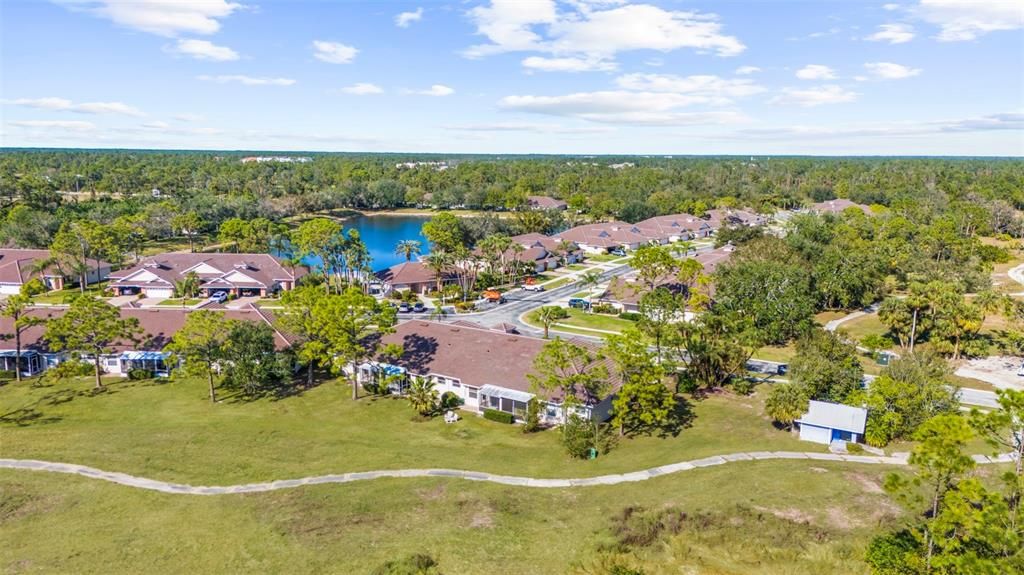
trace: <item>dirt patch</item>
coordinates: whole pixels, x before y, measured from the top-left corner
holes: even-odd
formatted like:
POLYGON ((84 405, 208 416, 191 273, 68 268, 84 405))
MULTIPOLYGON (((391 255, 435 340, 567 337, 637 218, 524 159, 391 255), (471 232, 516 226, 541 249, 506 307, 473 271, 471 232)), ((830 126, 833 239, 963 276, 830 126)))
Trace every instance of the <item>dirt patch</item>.
POLYGON ((879 494, 885 493, 883 487, 877 481, 866 475, 861 473, 846 473, 845 476, 849 479, 859 484, 866 493, 879 494))
POLYGON ((852 516, 848 511, 841 507, 836 506, 832 506, 826 509, 826 517, 828 522, 832 527, 843 530, 851 530, 859 527, 863 524, 861 520, 852 516))
POLYGON ((447 493, 447 489, 445 485, 439 485, 429 489, 418 489, 414 491, 423 501, 435 501, 444 497, 447 493))
POLYGON ((57 495, 36 495, 28 488, 17 483, 4 490, 0 496, 0 524, 40 514, 44 514, 58 506, 61 502, 61 497, 57 495))
POLYGON ((810 471, 817 473, 827 473, 828 471, 827 469, 820 467, 809 467, 810 471))
POLYGON ((779 509, 760 507, 755 507, 757 510, 768 513, 778 518, 798 523, 812 524, 814 516, 807 512, 796 508, 783 509, 779 509))
POLYGON ((988 357, 969 360, 956 370, 955 374, 962 377, 976 379, 990 384, 998 388, 1024 389, 1024 377, 1016 375, 1021 365, 1021 358, 1006 356, 990 356, 988 357))
POLYGON ((470 528, 488 528, 493 527, 494 523, 493 514, 492 510, 482 510, 475 513, 472 517, 469 524, 470 528))

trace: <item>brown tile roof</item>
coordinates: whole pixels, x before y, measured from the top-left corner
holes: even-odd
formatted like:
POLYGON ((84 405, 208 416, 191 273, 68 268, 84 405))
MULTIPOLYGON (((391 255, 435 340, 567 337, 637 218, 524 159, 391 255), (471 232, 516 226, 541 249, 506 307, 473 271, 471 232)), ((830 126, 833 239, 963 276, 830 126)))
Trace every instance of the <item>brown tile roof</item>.
POLYGON ((870 215, 873 213, 869 206, 853 202, 847 199, 835 199, 813 204, 809 210, 820 213, 840 213, 851 207, 857 207, 866 214, 870 215))
POLYGON ((529 206, 541 209, 563 209, 567 208, 567 204, 565 201, 546 196, 528 196, 527 200, 529 206))
POLYGON ((305 267, 297 267, 294 274, 282 264, 281 260, 269 254, 193 253, 166 253, 143 259, 137 266, 110 274, 111 286, 148 287, 152 286, 171 287, 181 280, 191 271, 203 263, 217 272, 197 273, 203 287, 260 287, 270 288, 279 281, 294 281, 308 272, 305 267), (156 276, 148 280, 134 279, 130 277, 144 271, 156 276), (246 275, 250 280, 228 280, 226 277, 236 272, 246 275))
POLYGON ((705 235, 712 230, 712 226, 706 221, 686 213, 652 217, 637 223, 636 226, 647 236, 652 239, 667 240, 673 236, 679 236, 691 233, 704 232, 705 235))
POLYGON ((740 209, 713 209, 707 211, 706 217, 708 222, 712 227, 717 228, 727 225, 758 225, 764 222, 765 218, 757 213, 748 210, 740 209))
MULTIPOLYGON (((138 344, 131 342, 124 342, 113 347, 118 351, 139 350, 161 350, 168 344, 175 333, 180 330, 191 310, 176 309, 132 308, 120 308, 122 317, 138 319, 142 333, 141 340, 138 344)), ((265 313, 252 308, 237 310, 217 310, 230 319, 246 321, 263 322, 275 329, 275 343, 278 349, 284 349, 290 346, 290 340, 273 325, 265 313)), ((43 339, 46 325, 32 326, 22 334, 22 348, 46 351, 48 347, 43 339)), ((62 316, 65 312, 65 308, 35 308, 29 311, 30 315, 44 320, 62 316)), ((13 333, 13 323, 11 318, 0 318, 0 333, 13 333)), ((0 349, 13 349, 13 341, 0 341, 0 349)))
MULTIPOLYGON (((520 335, 508 334, 463 322, 449 324, 416 320, 397 325, 395 332, 384 336, 381 342, 401 345, 405 351, 396 363, 416 375, 438 374, 459 379, 462 384, 479 388, 487 384, 536 394, 527 375, 532 371, 533 361, 548 340, 520 335)), ((622 382, 611 375, 612 390, 618 389, 622 382)), ((591 342, 575 341, 580 345, 597 351, 591 342)), ((589 402, 596 403, 600 398, 588 398, 589 402)), ((561 398, 550 398, 557 401, 561 398)))
MULTIPOLYGON (((380 271, 375 274, 380 281, 393 285, 403 285, 436 282, 436 273, 421 261, 410 261, 397 264, 389 268, 380 271)), ((454 279, 455 275, 449 272, 445 272, 445 281, 454 279)))
MULTIPOLYGON (((562 239, 547 236, 537 233, 529 233, 511 237, 511 240, 520 244, 527 248, 537 246, 543 247, 550 252, 555 252, 560 250, 560 246, 562 239)), ((569 248, 571 252, 579 251, 579 246, 569 240, 570 245, 569 248)))
POLYGON ((718 266, 728 260, 732 255, 736 248, 731 245, 726 245, 715 249, 711 251, 699 254, 693 258, 702 264, 704 269, 704 273, 709 275, 715 273, 718 266))
POLYGON ((620 246, 626 244, 640 244, 648 242, 650 238, 646 235, 635 225, 619 221, 590 224, 575 227, 556 235, 554 239, 562 239, 591 246, 608 248, 620 246))

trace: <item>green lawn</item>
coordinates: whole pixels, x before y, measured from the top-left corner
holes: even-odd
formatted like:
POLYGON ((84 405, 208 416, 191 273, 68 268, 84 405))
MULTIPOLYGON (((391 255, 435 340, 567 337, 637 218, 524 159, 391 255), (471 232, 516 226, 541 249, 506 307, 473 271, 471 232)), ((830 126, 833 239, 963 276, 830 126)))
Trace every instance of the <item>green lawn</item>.
MULTIPOLYGON (((44 304, 62 304, 67 302, 83 293, 78 287, 67 288, 67 289, 52 291, 37 295, 32 297, 33 302, 44 304)), ((92 284, 87 287, 84 293, 92 296, 99 297, 103 296, 108 282, 104 281, 96 284, 92 284)))
POLYGON ((555 289, 562 286, 570 283, 573 281, 572 278, 564 277, 551 282, 544 285, 545 289, 550 290, 555 289))
MULTIPOLYGON (((636 322, 609 315, 586 312, 575 308, 566 308, 571 317, 557 321, 559 327, 568 326, 619 332, 628 328, 636 326, 636 322)), ((536 326, 542 326, 536 319, 537 310, 527 315, 528 322, 536 326)), ((601 335, 594 332, 582 332, 592 335, 601 335)))
POLYGON ((862 340, 866 336, 872 334, 877 334, 884 335, 889 330, 878 318, 877 314, 867 314, 844 323, 838 327, 838 331, 846 333, 848 336, 858 341, 862 340))
POLYGON ((765 346, 759 349, 753 354, 753 358, 767 361, 771 361, 784 363, 792 360, 796 353, 795 344, 789 344, 785 346, 765 346))
POLYGON ((446 467, 542 477, 588 476, 627 471, 715 454, 747 450, 813 450, 824 449, 775 430, 764 417, 759 397, 714 397, 693 403, 693 426, 670 438, 646 437, 628 439, 607 455, 586 463, 566 457, 555 433, 522 434, 519 427, 503 425, 468 414, 456 425, 446 425, 440 418, 419 422, 405 399, 367 397, 353 403, 348 386, 333 381, 300 395, 278 400, 232 401, 210 405, 203 382, 187 379, 169 382, 113 380, 107 393, 93 395, 86 380, 46 387, 10 384, 0 387, 0 434, 4 457, 67 461, 173 481, 218 483, 260 481, 285 477, 405 467, 446 467))
POLYGON ((588 255, 586 257, 586 261, 601 262, 606 262, 613 261, 622 257, 606 253, 602 254, 588 255))

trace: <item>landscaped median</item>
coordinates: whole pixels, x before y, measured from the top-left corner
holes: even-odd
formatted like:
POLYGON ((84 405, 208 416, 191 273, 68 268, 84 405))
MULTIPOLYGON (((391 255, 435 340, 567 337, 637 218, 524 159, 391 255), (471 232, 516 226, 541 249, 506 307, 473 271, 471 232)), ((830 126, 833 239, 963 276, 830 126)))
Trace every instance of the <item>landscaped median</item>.
MULTIPOLYGON (((552 325, 552 330, 557 331, 564 328, 569 328, 571 333, 581 333, 594 336, 599 336, 611 333, 619 333, 627 328, 636 326, 636 322, 612 315, 589 312, 573 308, 565 308, 570 317, 560 320, 552 325)), ((543 325, 537 318, 538 311, 534 310, 522 316, 526 323, 538 329, 543 329, 543 325)))

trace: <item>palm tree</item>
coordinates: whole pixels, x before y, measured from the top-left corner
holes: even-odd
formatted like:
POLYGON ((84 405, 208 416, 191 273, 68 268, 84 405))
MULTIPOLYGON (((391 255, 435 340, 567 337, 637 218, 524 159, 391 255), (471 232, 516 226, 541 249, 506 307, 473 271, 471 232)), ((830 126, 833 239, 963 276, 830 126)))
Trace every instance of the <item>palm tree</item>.
POLYGON ((426 266, 435 273, 436 281, 436 289, 440 292, 442 288, 442 284, 445 273, 453 262, 453 258, 444 251, 435 252, 424 258, 426 266))
POLYGON ((543 306, 538 311, 537 318, 544 328, 544 339, 548 339, 550 326, 560 318, 561 312, 561 308, 554 306, 543 306))
POLYGON ((187 298, 194 298, 198 295, 200 287, 200 282, 198 277, 195 272, 189 272, 183 279, 175 283, 175 295, 181 299, 182 307, 185 307, 187 298))
POLYGON ((419 255, 421 252, 421 242, 416 240, 402 240, 397 243, 395 251, 396 255, 402 255, 406 258, 406 262, 411 261, 413 255, 419 255))
POLYGON ((413 378, 407 392, 407 398, 414 409, 422 416, 426 416, 431 414, 436 410, 438 401, 438 394, 434 388, 434 383, 429 379, 417 376, 413 378))
POLYGON ((587 299, 588 307, 590 307, 591 301, 593 294, 593 289, 597 287, 601 282, 601 276, 599 272, 593 271, 588 271, 581 275, 578 281, 579 284, 588 291, 588 295, 587 299))
POLYGON ((568 265, 568 258, 577 246, 573 242, 566 240, 562 240, 557 244, 556 250, 562 262, 562 265, 568 265))

